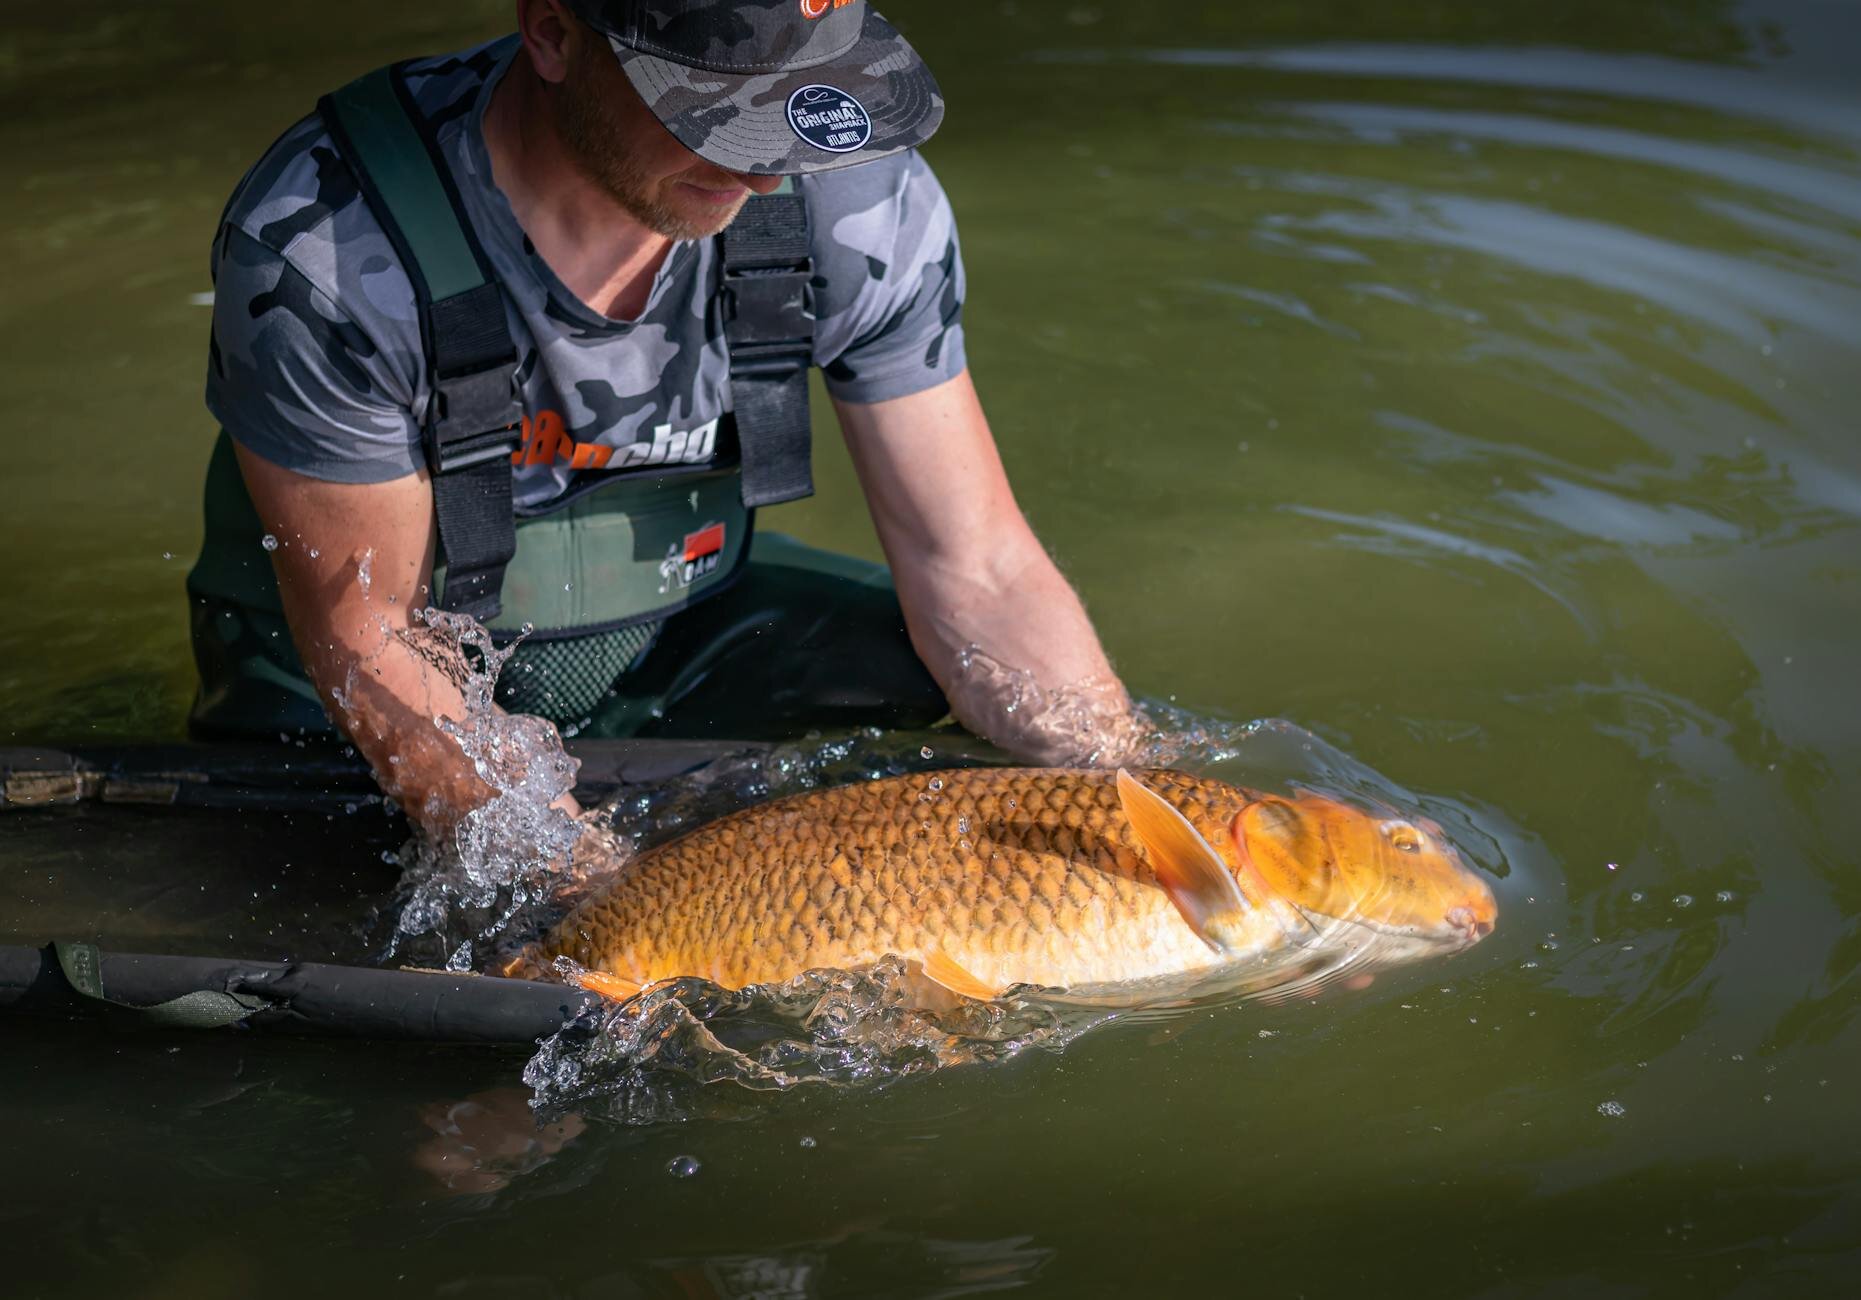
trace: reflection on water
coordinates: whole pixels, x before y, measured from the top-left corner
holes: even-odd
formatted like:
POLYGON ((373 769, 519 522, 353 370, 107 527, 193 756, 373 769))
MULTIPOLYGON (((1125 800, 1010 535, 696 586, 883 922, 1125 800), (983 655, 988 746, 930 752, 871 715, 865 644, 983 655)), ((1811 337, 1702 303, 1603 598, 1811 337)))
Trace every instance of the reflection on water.
MULTIPOLYGON (((4 1210, 4 1229, 42 1245, 10 1271, 193 1294, 255 1290, 284 1259, 325 1291, 364 1273, 454 1294, 955 1294, 996 1277, 1065 1296, 1253 1287, 1318 1295, 1425 1282, 1431 1291, 1829 1292, 1861 1261, 1855 1076, 1861 972, 1861 722, 1852 684, 1861 610, 1861 468, 1853 436, 1861 314, 1861 136, 1853 6, 1794 0, 1532 7, 1371 5, 1146 7, 1026 0, 992 10, 888 4, 938 66, 952 109, 931 156, 959 208, 970 275, 969 352, 1022 501, 1085 595, 1133 689, 1196 714, 1295 720, 1182 758, 1227 779, 1351 786, 1431 817, 1501 883, 1504 923, 1466 959, 1396 973, 1357 993, 1105 1023, 1070 1047, 871 1089, 795 1089, 746 1107, 741 1124, 604 1122, 498 1193, 437 1205, 407 1163, 426 1107, 514 1081, 520 1060, 25 1039, 0 1104, 44 1122, 8 1137, 47 1199, 4 1210), (201 1248, 198 1212, 255 1204, 201 1248)), ((167 732, 186 703, 178 586, 209 436, 197 412, 207 227, 240 168, 319 91, 376 60, 470 41, 507 22, 502 3, 358 17, 339 5, 264 14, 216 3, 42 10, 4 38, 13 284, 1 312, 21 499, 9 522, 15 617, 0 634, 0 696, 21 739, 167 732)), ((372 900, 383 872, 326 840, 139 820, 129 829, 64 818, 55 848, 9 830, 9 897, 72 926, 202 947, 223 933, 334 945, 344 897, 372 900)), ((847 467, 822 429, 818 501, 776 518, 812 543, 872 550, 847 467)), ((633 812, 653 834, 703 810, 649 790, 633 812)))

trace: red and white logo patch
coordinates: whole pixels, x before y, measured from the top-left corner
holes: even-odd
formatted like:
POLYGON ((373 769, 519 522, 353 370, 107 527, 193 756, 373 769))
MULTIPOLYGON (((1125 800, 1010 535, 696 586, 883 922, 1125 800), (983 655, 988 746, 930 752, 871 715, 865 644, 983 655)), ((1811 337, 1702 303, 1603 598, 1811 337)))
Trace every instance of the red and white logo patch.
POLYGON ((674 590, 683 589, 716 573, 720 565, 726 542, 726 525, 721 522, 715 522, 684 536, 682 543, 672 543, 659 568, 662 579, 659 594, 668 594, 674 590))

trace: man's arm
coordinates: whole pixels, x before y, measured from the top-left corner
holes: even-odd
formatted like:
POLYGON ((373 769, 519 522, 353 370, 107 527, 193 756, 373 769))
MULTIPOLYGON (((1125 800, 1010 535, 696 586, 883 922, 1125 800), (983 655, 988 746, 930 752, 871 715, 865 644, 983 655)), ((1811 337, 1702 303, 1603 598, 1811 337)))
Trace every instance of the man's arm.
MULTIPOLYGON (((465 699, 442 659, 421 653, 431 634, 413 620, 430 603, 436 536, 431 485, 425 472, 382 483, 352 484, 322 481, 282 468, 234 443, 239 465, 260 519, 281 544, 271 553, 285 614, 301 659, 332 717, 368 760, 384 790, 430 833, 445 833, 468 811, 493 797, 455 741, 433 724, 436 717, 465 718, 465 699)), ((580 811, 567 797, 557 805, 574 816, 580 811)))
POLYGON ((969 374, 916 394, 871 404, 835 401, 837 412, 881 542, 892 570, 914 647, 964 725, 1025 759, 1042 763, 1117 762, 1135 747, 1139 731, 1128 696, 1113 670, 1078 598, 1029 527, 1015 500, 969 374))

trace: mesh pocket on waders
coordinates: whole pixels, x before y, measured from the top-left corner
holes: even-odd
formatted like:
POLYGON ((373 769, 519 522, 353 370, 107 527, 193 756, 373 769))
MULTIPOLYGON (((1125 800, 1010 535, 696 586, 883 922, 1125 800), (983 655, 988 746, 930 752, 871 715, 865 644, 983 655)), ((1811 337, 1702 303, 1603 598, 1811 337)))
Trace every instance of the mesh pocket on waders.
POLYGON ((635 667, 656 636, 662 623, 652 622, 584 636, 523 642, 505 665, 497 684, 496 699, 507 711, 538 715, 558 724, 578 721, 587 717, 620 676, 635 667))

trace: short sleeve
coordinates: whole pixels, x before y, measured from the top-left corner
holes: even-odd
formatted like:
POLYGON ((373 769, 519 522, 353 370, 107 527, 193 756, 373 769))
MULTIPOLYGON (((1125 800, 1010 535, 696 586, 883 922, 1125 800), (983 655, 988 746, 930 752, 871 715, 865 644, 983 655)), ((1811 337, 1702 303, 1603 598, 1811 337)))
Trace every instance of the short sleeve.
POLYGON ((934 173, 918 154, 911 153, 824 176, 811 196, 810 216, 816 231, 817 291, 816 363, 822 367, 829 392, 843 401, 871 403, 909 395, 938 385, 960 374, 966 366, 961 319, 965 278, 951 206, 934 173))
POLYGON ((360 326, 286 256, 236 226, 224 226, 214 248, 214 305, 206 404, 234 441, 277 465, 321 480, 355 483, 384 482, 414 473, 420 457, 420 427, 412 413, 414 389, 407 347, 375 336, 360 326))

